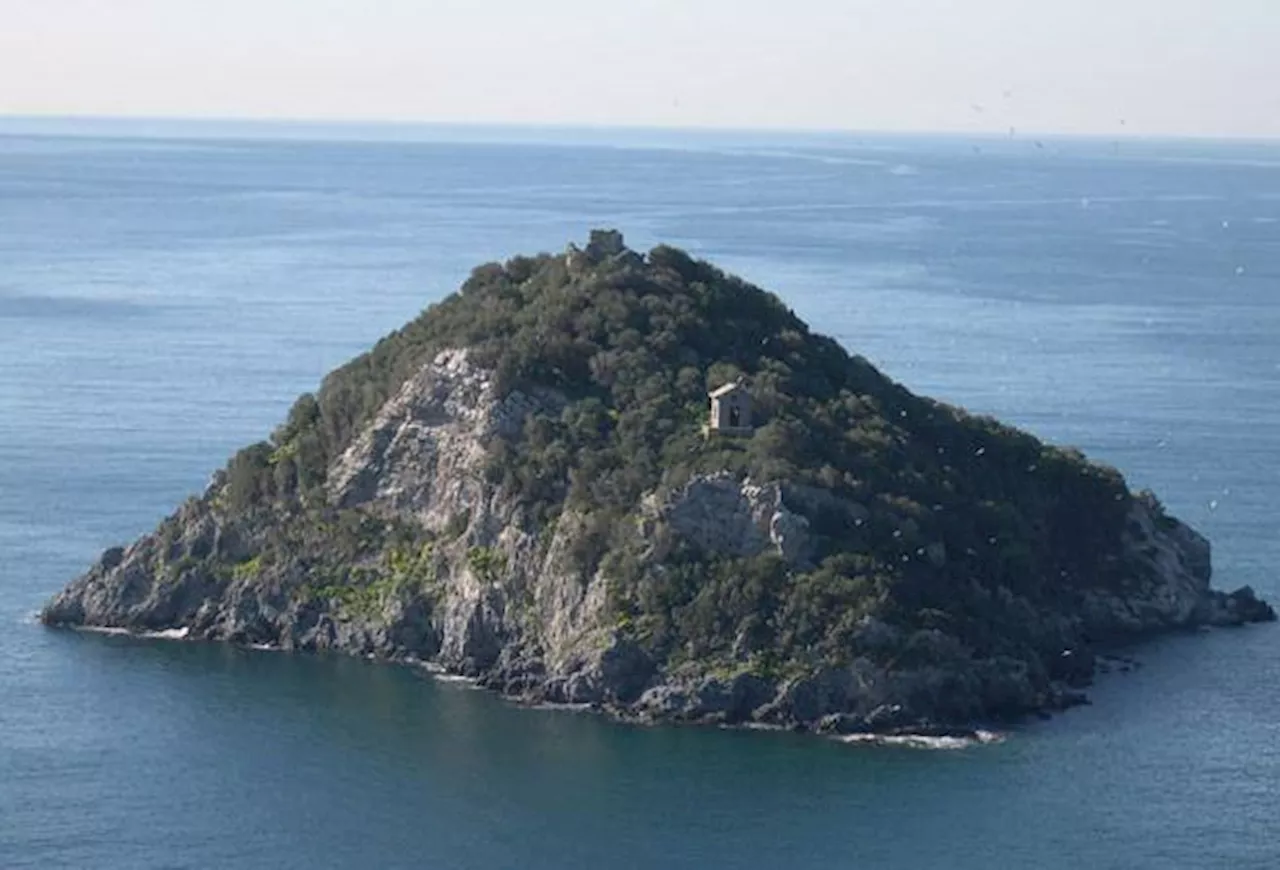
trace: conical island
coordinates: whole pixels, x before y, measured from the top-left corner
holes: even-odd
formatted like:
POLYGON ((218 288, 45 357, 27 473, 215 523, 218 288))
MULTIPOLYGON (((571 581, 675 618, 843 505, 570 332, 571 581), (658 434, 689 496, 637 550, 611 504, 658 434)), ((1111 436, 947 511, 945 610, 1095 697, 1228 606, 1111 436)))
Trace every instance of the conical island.
POLYGON ((1155 633, 1276 618, 1248 588, 1227 594, 1210 589, 1210 545, 1146 493, 1132 493, 1118 472, 1008 426, 914 394, 798 319, 777 297, 670 247, 631 252, 616 231, 596 231, 586 247, 478 267, 460 290, 325 378, 317 393, 302 396, 271 438, 238 452, 205 491, 128 548, 113 548, 42 611, 50 625, 115 628, 294 650, 332 650, 426 664, 525 701, 589 705, 629 719, 775 726, 839 734, 960 733, 1077 703, 1102 650, 1155 633))

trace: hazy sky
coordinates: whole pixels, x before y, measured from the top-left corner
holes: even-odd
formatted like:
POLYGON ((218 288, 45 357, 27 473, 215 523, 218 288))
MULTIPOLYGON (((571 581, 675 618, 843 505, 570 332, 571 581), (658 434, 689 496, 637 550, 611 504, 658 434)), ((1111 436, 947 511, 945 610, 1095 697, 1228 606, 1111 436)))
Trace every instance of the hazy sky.
POLYGON ((786 128, 1051 132, 1280 137, 1280 0, 0 0, 0 115, 67 114, 786 128))

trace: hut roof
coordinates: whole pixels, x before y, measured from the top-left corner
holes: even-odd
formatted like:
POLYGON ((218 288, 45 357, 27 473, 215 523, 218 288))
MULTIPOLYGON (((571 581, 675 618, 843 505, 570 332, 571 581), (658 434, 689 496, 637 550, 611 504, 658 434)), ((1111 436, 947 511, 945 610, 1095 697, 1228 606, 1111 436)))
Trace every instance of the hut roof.
POLYGON ((745 389, 745 386, 739 381, 724 385, 710 392, 709 395, 712 399, 722 398, 731 394, 745 389))

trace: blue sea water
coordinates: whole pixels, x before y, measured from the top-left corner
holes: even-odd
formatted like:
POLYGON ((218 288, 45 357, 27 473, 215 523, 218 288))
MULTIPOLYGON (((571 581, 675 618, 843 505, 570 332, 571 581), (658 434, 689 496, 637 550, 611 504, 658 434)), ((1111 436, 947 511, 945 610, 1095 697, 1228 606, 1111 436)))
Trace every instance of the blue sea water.
POLYGON ((76 129, 4 121, 0 126, 0 867, 884 868, 1272 868, 1280 866, 1280 630, 1270 626, 1165 639, 1141 648, 1142 669, 1101 679, 1092 706, 1014 730, 1003 743, 954 752, 858 748, 789 735, 621 726, 582 714, 518 709, 484 693, 370 662, 48 631, 31 620, 41 603, 107 547, 148 530, 239 446, 263 436, 322 374, 456 287, 474 264, 520 252, 558 250, 596 226, 618 226, 635 248, 677 243, 781 294, 799 314, 914 389, 1001 417, 1116 466, 1213 539, 1218 585, 1280 592, 1280 145, 544 131, 223 129, 112 125, 76 129))

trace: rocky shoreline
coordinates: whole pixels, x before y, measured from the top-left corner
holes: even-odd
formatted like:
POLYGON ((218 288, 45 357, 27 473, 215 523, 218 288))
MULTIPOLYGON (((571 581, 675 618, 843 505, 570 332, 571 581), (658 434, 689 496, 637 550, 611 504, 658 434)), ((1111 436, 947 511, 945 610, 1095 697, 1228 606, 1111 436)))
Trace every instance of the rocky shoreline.
MULTIPOLYGON (((546 692, 509 694, 494 680, 453 673, 437 663, 412 656, 382 658, 370 653, 364 657, 387 665, 419 669, 438 682, 492 692, 507 701, 526 708, 576 712, 601 716, 622 724, 650 727, 669 725, 810 733, 852 746, 940 750, 956 750, 1003 743, 1009 738, 1012 721, 937 725, 926 722, 892 726, 853 718, 843 714, 826 714, 810 728, 796 723, 788 725, 749 720, 733 722, 711 704, 701 716, 686 707, 677 717, 624 705, 546 700, 546 692)), ((1111 652, 1096 655, 1092 676, 1071 686, 1061 685, 1043 709, 1028 711, 1028 715, 1042 719, 1091 702, 1083 689, 1098 676, 1124 675, 1145 667, 1142 661, 1131 653, 1111 652)), ((66 626, 82 632, 170 642, 199 642, 187 628, 140 632, 122 628, 93 626, 66 626)), ((253 651, 287 653, 293 651, 277 645, 257 644, 244 647, 253 651)), ((1248 623, 1241 621, 1220 622, 1217 627, 1239 627, 1248 623)), ((1263 611, 1257 621, 1272 621, 1263 611)), ((1199 626, 1196 630, 1206 630, 1211 626, 1199 626)))
MULTIPOLYGON (((567 709, 596 713, 626 724, 651 725, 669 724, 808 732, 854 744, 940 748, 986 744, 1003 739, 1001 729, 1029 716, 1044 718, 1090 702, 1085 690, 1098 675, 1129 672, 1143 666, 1133 655, 1114 652, 1084 655, 1069 679, 1049 682, 1041 695, 1002 719, 942 723, 900 704, 883 704, 862 715, 831 711, 850 706, 840 692, 848 690, 849 673, 836 669, 780 685, 746 673, 727 679, 718 677, 658 682, 630 703, 619 702, 617 688, 584 688, 582 681, 547 674, 539 667, 538 679, 527 669, 498 667, 477 674, 402 650, 336 649, 387 664, 421 668, 438 680, 461 683, 494 693, 519 705, 540 708, 567 709)), ((1233 593, 1211 593, 1204 621, 1185 626, 1186 632, 1274 621, 1275 612, 1246 588, 1233 593)), ((53 604, 38 617, 47 625, 103 634, 183 642, 219 641, 223 638, 197 635, 190 626, 152 630, 61 621, 53 604)), ((258 651, 293 652, 317 649, 269 643, 230 641, 258 651)))
MULTIPOLYGON (((854 746, 889 747, 936 750, 960 749, 1003 742, 1008 735, 992 728, 953 726, 919 726, 880 730, 845 730, 839 717, 829 715, 812 733, 854 746)), ((621 724, 649 727, 679 724, 696 727, 716 727, 736 730, 794 732, 808 729, 751 721, 731 723, 716 715, 703 719, 666 719, 623 706, 538 700, 528 695, 509 695, 495 690, 495 695, 511 703, 531 709, 574 712, 601 716, 621 724)), ((492 691, 482 680, 449 672, 436 663, 411 657, 383 659, 369 653, 366 658, 386 665, 420 669, 436 681, 449 685, 460 685, 479 691, 492 691)), ((70 628, 79 632, 140 640, 199 643, 186 628, 137 633, 123 628, 92 626, 56 626, 70 628)), ((291 653, 286 648, 265 644, 256 644, 243 647, 254 652, 291 653)), ((1076 703, 1089 703, 1081 697, 1076 703)))

